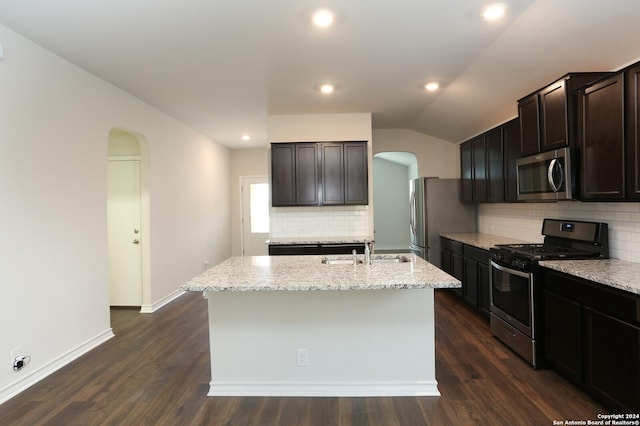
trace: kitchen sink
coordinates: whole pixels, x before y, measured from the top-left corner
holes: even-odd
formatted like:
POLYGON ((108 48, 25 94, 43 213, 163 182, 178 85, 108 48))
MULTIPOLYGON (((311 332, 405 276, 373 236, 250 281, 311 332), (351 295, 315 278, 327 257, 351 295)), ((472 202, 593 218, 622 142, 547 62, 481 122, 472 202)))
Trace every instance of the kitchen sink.
MULTIPOLYGON (((408 257, 401 255, 375 255, 371 257, 371 264, 400 263, 410 262, 410 259, 408 257)), ((353 256, 342 256, 338 257, 322 257, 322 264, 333 265, 353 265, 354 263, 353 256)), ((364 260, 360 254, 357 260, 358 265, 364 264, 364 260)))
MULTIPOLYGON (((332 265, 353 265, 354 263, 353 256, 345 257, 347 256, 343 257, 324 257, 322 258, 322 262, 323 264, 332 265)), ((364 263, 363 259, 359 258, 358 257, 357 264, 362 264, 364 263)))
POLYGON ((401 255, 375 255, 371 257, 371 264, 382 263, 401 263, 410 262, 410 259, 408 257, 401 255))

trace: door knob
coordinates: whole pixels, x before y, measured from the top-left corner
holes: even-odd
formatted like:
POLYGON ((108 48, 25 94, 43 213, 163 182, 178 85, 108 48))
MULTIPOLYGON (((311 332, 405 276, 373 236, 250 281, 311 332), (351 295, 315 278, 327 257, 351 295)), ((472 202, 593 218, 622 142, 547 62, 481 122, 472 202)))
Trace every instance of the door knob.
POLYGON ((134 229, 133 233, 134 232, 136 234, 140 233, 139 232, 139 229, 134 229))
POLYGON ((137 239, 134 239, 133 242, 133 244, 137 244, 136 245, 140 243, 141 242, 137 239))

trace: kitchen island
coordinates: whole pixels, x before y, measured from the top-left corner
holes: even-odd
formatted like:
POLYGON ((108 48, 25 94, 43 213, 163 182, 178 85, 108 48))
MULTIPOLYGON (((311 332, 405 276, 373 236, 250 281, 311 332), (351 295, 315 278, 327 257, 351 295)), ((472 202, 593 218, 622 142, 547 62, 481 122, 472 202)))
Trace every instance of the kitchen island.
POLYGON ((435 372, 434 288, 458 288, 461 282, 415 255, 372 256, 372 264, 352 264, 352 256, 278 256, 232 257, 194 278, 182 286, 182 290, 203 292, 208 301, 211 365, 210 395, 241 396, 398 396, 439 395, 435 372))

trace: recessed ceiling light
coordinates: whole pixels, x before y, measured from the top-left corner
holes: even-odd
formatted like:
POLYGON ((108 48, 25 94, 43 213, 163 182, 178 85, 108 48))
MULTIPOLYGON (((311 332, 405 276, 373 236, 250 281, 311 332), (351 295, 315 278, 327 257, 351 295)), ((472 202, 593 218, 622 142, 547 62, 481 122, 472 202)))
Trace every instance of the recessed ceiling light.
POLYGON ((334 20, 334 16, 332 12, 328 10, 320 10, 313 14, 312 20, 315 26, 322 28, 328 27, 332 25, 334 20))
POLYGON ((482 15, 485 20, 490 21, 494 21, 499 19, 503 17, 506 11, 505 5, 501 4, 493 4, 486 7, 483 11, 482 15))
POLYGON ((320 87, 320 91, 325 94, 329 94, 333 92, 334 90, 334 86, 329 84, 325 84, 321 86, 320 87))
POLYGON ((248 141, 252 138, 249 135, 245 134, 243 135, 241 136, 243 137, 241 137, 243 141, 248 141))
POLYGON ((438 83, 436 82, 430 82, 424 86, 426 90, 431 91, 436 91, 440 87, 438 83))

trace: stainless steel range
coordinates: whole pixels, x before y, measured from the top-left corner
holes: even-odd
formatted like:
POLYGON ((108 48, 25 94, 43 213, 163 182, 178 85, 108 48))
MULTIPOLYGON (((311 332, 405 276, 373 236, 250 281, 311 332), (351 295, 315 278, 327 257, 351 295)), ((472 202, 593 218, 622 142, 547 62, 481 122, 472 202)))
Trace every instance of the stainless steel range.
POLYGON ((526 360, 536 369, 539 365, 536 319, 538 315, 536 301, 540 299, 535 271, 539 260, 585 259, 608 258, 608 227, 605 223, 567 220, 544 219, 541 233, 545 236, 543 244, 518 244, 500 245, 490 249, 491 266, 490 281, 491 314, 490 319, 491 330, 494 335, 526 360))

